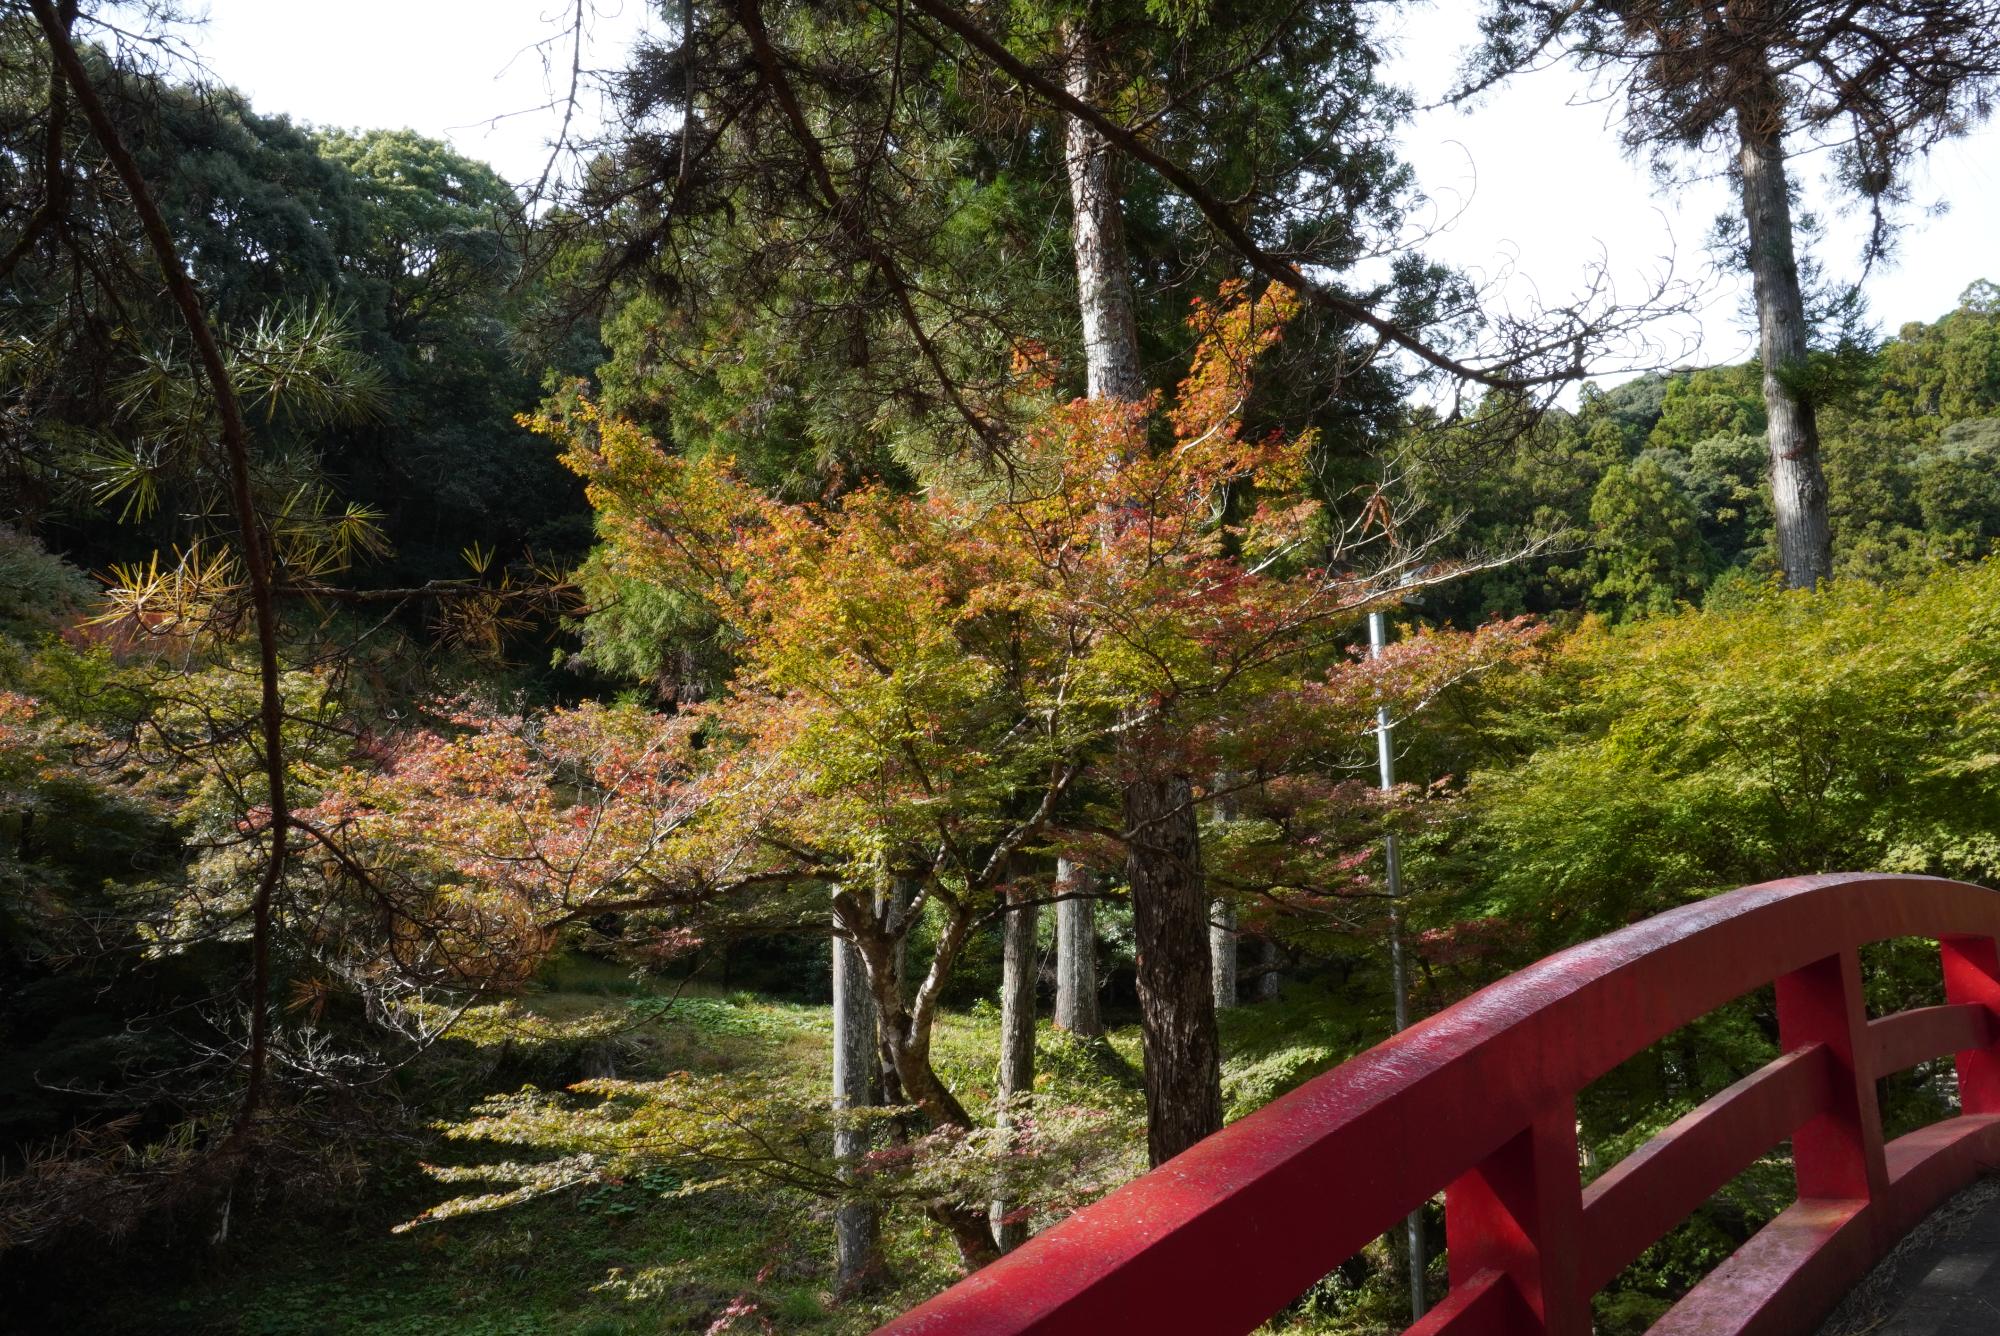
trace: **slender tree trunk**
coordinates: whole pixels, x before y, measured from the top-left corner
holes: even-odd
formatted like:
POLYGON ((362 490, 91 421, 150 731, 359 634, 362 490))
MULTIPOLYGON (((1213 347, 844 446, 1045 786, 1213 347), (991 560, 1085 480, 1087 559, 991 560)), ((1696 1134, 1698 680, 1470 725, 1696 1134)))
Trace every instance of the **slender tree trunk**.
POLYGON ((956 907, 942 927, 930 973, 913 995, 902 986, 896 961, 901 942, 877 931, 858 939, 874 1001, 880 1062, 893 1068, 906 1099, 917 1107, 931 1126, 970 1129, 975 1125, 968 1112, 932 1068, 930 1043, 936 998, 942 979, 949 976, 969 932, 973 918, 962 908, 956 907))
MULTIPOLYGON (((1162 780, 1150 777, 1128 781, 1123 797, 1127 828, 1136 832, 1128 849, 1128 870, 1137 932, 1151 1160, 1156 1165, 1221 1127, 1219 1067, 1207 943, 1207 908, 1199 867, 1199 830, 1185 776, 1162 780)), ((1140 398, 1145 392, 1137 339, 1130 265, 1125 243, 1117 158, 1094 129, 1072 117, 1066 123, 1065 158, 1071 187, 1074 253, 1089 392, 1093 397, 1140 398)), ((1078 100, 1093 102, 1099 65, 1091 34, 1079 24, 1068 33, 1066 87, 1078 100)), ((1135 756, 1132 774, 1151 776, 1147 758, 1135 756)))
POLYGON ((1219 1129, 1222 1124, 1219 1052, 1207 935, 1208 903, 1199 864, 1199 829, 1194 813, 1192 784, 1185 775, 1128 781, 1123 794, 1128 844, 1127 873, 1132 895, 1137 956, 1137 981, 1144 1031, 1149 1160, 1155 1167, 1219 1129))
POLYGON ((921 882, 919 878, 905 875, 897 875, 891 881, 889 911, 884 921, 894 940, 893 969, 899 991, 906 993, 909 985, 908 942, 912 911, 921 882))
MULTIPOLYGON (((1217 899, 1211 907, 1209 926, 1212 983, 1215 1007, 1219 1010, 1236 1007, 1239 999, 1237 914, 1233 901, 1217 899)), ((1213 805, 1214 815, 1219 824, 1236 820, 1237 804, 1234 789, 1236 777, 1225 773, 1216 777, 1218 794, 1213 805)))
MULTIPOLYGON (((861 950, 851 941, 838 936, 833 939, 833 1047, 832 1102, 836 1117, 871 1105, 871 1088, 878 1072, 876 1011, 861 950)), ((835 1211, 837 1287, 842 1293, 851 1292, 865 1284, 880 1269, 879 1222, 874 1207, 863 1202, 842 1202, 835 1211)), ((835 1157, 847 1177, 870 1147, 867 1131, 837 1122, 834 1138, 835 1157)))
MULTIPOLYGON (((1007 1130, 1014 1119, 1008 1101, 1033 1091, 1036 999, 1036 946, 1039 910, 1026 887, 1010 892, 1010 899, 1028 902, 1010 909, 1004 917, 998 1093, 1002 1104, 999 1126, 1007 1130)), ((991 1204, 990 1217, 996 1245, 1005 1252, 1019 1246, 1028 1236, 1026 1220, 1008 1220, 1016 1205, 1001 1197, 991 1204)))
MULTIPOLYGON (((1065 164, 1071 188, 1073 255, 1084 348, 1087 392, 1090 398, 1138 399, 1144 394, 1118 176, 1119 160, 1093 128, 1072 116, 1065 119, 1065 164)), ((1060 907, 1057 951, 1058 1023, 1091 1037, 1102 1032, 1096 1005, 1094 908, 1089 900, 1060 907), (1062 999, 1065 988, 1072 1008, 1066 1014, 1062 999)), ((1096 54, 1084 29, 1074 25, 1067 35, 1066 85, 1073 95, 1089 101, 1096 86, 1096 54)))
MULTIPOLYGON (((1090 398, 1138 399, 1146 393, 1139 353, 1129 259, 1125 242, 1118 158, 1096 131, 1073 116, 1065 121, 1065 159, 1070 183, 1073 217, 1073 246, 1086 365, 1087 387, 1090 398)), ((1068 91, 1082 101, 1094 101, 1098 58, 1088 33, 1079 27, 1069 33, 1066 76, 1068 91)))
POLYGON ((1256 998, 1262 1002, 1276 1001, 1280 995, 1282 984, 1280 968, 1280 953, 1275 939, 1266 936, 1259 943, 1259 973, 1256 984, 1256 998))
POLYGON ((1218 1011, 1235 1007, 1238 1003, 1238 978, 1236 912, 1233 903, 1217 899, 1211 906, 1209 924, 1209 945, 1211 960, 1211 977, 1214 1005, 1218 1011))
MULTIPOLYGON (((970 1131, 974 1125, 969 1114, 931 1065, 931 1038, 937 1000, 971 929, 972 917, 962 904, 954 904, 943 922, 928 974, 913 994, 903 987, 900 976, 903 935, 872 930, 859 936, 856 945, 864 963, 866 982, 873 991, 876 1034, 882 1066, 893 1070, 906 1100, 917 1108, 931 1127, 949 1127, 970 1131)), ((928 1204, 926 1212, 949 1232, 966 1266, 974 1269, 997 1257, 986 1211, 971 1204, 945 1200, 928 1204)), ((849 912, 860 912, 850 901, 849 912)))
POLYGON ((276 892, 286 871, 291 821, 282 730, 284 718, 277 644, 278 627, 274 601, 275 569, 266 529, 256 507, 246 426, 221 346, 210 328, 207 311, 136 160, 123 143, 91 81, 69 33, 77 6, 48 0, 31 0, 33 12, 49 43, 51 55, 133 205, 167 287, 185 325, 216 409, 232 508, 239 530, 259 660, 259 764, 266 780, 268 854, 251 901, 251 992, 245 1087, 230 1138, 232 1144, 249 1135, 264 1096, 269 1063, 273 918, 276 892))
MULTIPOLYGON (((1093 900, 1088 898, 1062 899, 1057 905, 1057 979, 1054 1024, 1078 1036, 1095 1037, 1103 1033, 1099 1014, 1093 900)), ((1096 874, 1065 859, 1058 859, 1056 884, 1060 894, 1085 897, 1096 890, 1096 874)))
POLYGON ((1743 208, 1758 316, 1773 507, 1780 563, 1787 586, 1810 589, 1831 575, 1832 563, 1828 496, 1814 406, 1801 391, 1799 377, 1807 365, 1808 331, 1800 285, 1783 145, 1784 105, 1773 76, 1756 95, 1741 100, 1736 109, 1743 208))
MULTIPOLYGON (((874 910, 882 931, 894 944, 891 950, 890 963, 897 997, 908 996, 907 961, 907 920, 915 893, 915 880, 905 876, 890 876, 878 890, 874 910)), ((904 1105, 907 1099, 887 1031, 893 1017, 878 1005, 875 1039, 879 1072, 876 1090, 881 1103, 886 1106, 904 1105)))

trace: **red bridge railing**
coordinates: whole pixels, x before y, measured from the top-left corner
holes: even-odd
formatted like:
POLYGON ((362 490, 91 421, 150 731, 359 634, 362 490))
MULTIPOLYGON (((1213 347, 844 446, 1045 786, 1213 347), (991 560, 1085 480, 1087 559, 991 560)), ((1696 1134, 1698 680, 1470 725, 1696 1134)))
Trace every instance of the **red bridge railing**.
POLYGON ((1787 1336, 1807 1332, 1910 1226, 2000 1158, 2000 893, 1935 878, 1840 874, 1767 882, 1675 910, 1550 957, 1477 993, 1287 1095, 1078 1213, 881 1330, 895 1336, 1138 1331, 1248 1332, 1441 1189, 1445 1195, 1450 1293, 1408 1336, 1589 1336, 1591 1296, 1735 1175, 1789 1137, 1799 1198, 1655 1323, 1652 1336, 1787 1336), (1578 1090, 1678 1027, 1774 980, 1783 1055, 1714 1097, 1587 1185, 1580 1183, 1575 1106, 1578 1090), (1867 1019, 1856 950, 1869 942, 1908 935, 1939 939, 1947 1004, 1867 1019), (1947 1053, 1955 1055, 1962 1113, 1884 1144, 1875 1081, 1947 1053))

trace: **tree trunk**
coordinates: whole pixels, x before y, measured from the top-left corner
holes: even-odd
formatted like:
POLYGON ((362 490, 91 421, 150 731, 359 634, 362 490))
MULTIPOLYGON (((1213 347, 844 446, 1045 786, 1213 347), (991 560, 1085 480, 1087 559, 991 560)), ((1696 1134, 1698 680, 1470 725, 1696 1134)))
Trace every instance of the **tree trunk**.
MULTIPOLYGON (((931 1038, 937 998, 969 934, 972 917, 963 905, 953 905, 940 930, 929 973, 914 995, 904 989, 901 979, 903 935, 872 929, 860 936, 857 947, 873 997, 880 1065, 893 1072, 906 1100, 915 1106, 931 1127, 950 1127, 970 1131, 975 1126, 969 1114, 937 1074, 931 1063, 931 1038)), ((946 1200, 929 1203, 925 1211, 950 1233, 965 1265, 973 1270, 996 1257, 986 1211, 966 1203, 946 1200)), ((861 912, 850 903, 850 912, 861 912)))
POLYGON ((1137 980, 1144 1035, 1149 1160, 1155 1167, 1222 1127, 1219 1057, 1207 935, 1208 903, 1199 862, 1199 832, 1190 780, 1185 776, 1134 778, 1123 787, 1123 813, 1128 843, 1127 872, 1132 895, 1137 956, 1137 980))
MULTIPOLYGON (((1135 833, 1128 849, 1128 871, 1134 909, 1146 1072, 1149 1154, 1156 1165, 1221 1127, 1218 1055, 1207 943, 1207 908, 1199 867, 1198 828, 1187 778, 1129 780, 1123 794, 1126 826, 1135 833)), ((1066 122, 1065 161, 1071 187, 1074 257, 1090 396, 1136 399, 1144 395, 1129 259, 1126 251, 1117 158, 1094 129, 1072 117, 1066 122)), ((1077 99, 1093 102, 1100 58, 1089 33, 1079 24, 1068 33, 1066 87, 1077 99)), ((1148 773, 1142 757, 1133 772, 1148 773)))
POLYGON ((1217 1010, 1232 1008, 1238 1004, 1238 978, 1236 912, 1233 903, 1218 899, 1211 906, 1209 925, 1209 947, 1211 959, 1211 976, 1214 1004, 1217 1010))
POLYGON ((256 506, 245 421, 225 357, 203 301, 137 161, 126 148, 69 34, 78 10, 74 0, 33 0, 32 10, 49 44, 53 66, 67 83, 138 216, 160 273, 187 329, 216 411, 231 508, 236 520, 258 652, 260 767, 264 775, 268 856, 251 898, 249 1027, 244 1088, 228 1143, 232 1149, 250 1135, 263 1102, 269 1064, 274 900, 284 882, 292 825, 279 660, 274 568, 269 531, 256 506))
MULTIPOLYGON (((893 945, 889 959, 897 997, 906 996, 908 991, 907 952, 908 917, 916 889, 915 879, 905 876, 890 876, 878 889, 874 907, 877 922, 893 945)), ((878 1060, 877 1097, 884 1106, 902 1105, 907 1102, 902 1079, 884 1031, 888 1022, 888 1013, 878 1005, 876 1009, 877 1031, 875 1038, 878 1060)))
MULTIPOLYGON (((1209 941, 1214 1004, 1218 1010, 1233 1008, 1239 1003, 1237 909, 1232 901, 1218 899, 1212 904, 1209 923, 1209 941)), ((1226 773, 1217 776, 1213 813, 1218 824, 1226 824, 1237 819, 1236 776, 1226 773)))
MULTIPOLYGON (((1008 1101, 1033 1091, 1036 996, 1036 947, 1038 908, 1026 887, 1010 892, 1010 899, 1029 902, 1010 909, 1003 921, 1003 967, 998 1093, 1002 1108, 997 1125, 1006 1130, 1014 1120, 1008 1101)), ((1002 1251, 1008 1251, 1025 1242, 1028 1234, 1026 1220, 1007 1220, 1016 1205, 1001 1197, 991 1203, 990 1216, 995 1242, 1002 1251)))
MULTIPOLYGON (((1128 255, 1125 242, 1118 159, 1094 128, 1073 117, 1065 119, 1065 162, 1070 182, 1073 218, 1073 244, 1089 397, 1134 400, 1144 395, 1128 255)), ((1066 75, 1067 90, 1081 101, 1092 102, 1097 81, 1097 54, 1089 34, 1079 25, 1069 33, 1066 75)))
MULTIPOLYGON (((1057 977, 1054 1024, 1078 1036, 1095 1037, 1103 1033, 1099 1014, 1094 921, 1094 901, 1088 898, 1062 899, 1057 906, 1057 977)), ((1096 891, 1096 874, 1065 859, 1058 859, 1056 883, 1059 894, 1083 897, 1096 891)))
MULTIPOLYGON (((1134 400, 1144 396, 1129 259, 1125 242, 1118 158, 1095 129, 1074 117, 1065 118, 1065 164, 1071 189, 1073 254, 1084 348, 1087 392, 1090 397, 1134 400)), ((1098 1012, 1094 902, 1081 899, 1058 907, 1056 1024, 1091 1038, 1103 1032, 1098 1012)), ((1066 86, 1079 100, 1092 101, 1097 81, 1098 56, 1086 29, 1079 23, 1067 32, 1066 86)), ((1094 883, 1094 876, 1065 862, 1058 865, 1059 886, 1080 875, 1094 883)))
POLYGON ((1773 508, 1780 564, 1788 587, 1809 588, 1830 577, 1832 565, 1828 496, 1814 406, 1801 390, 1800 377, 1806 367, 1809 337, 1798 273, 1783 144, 1784 112, 1774 76, 1756 94, 1737 103, 1743 209, 1759 324, 1763 392, 1767 410, 1773 508))
POLYGON ((1264 937, 1259 944, 1259 973, 1256 983, 1256 996, 1260 1002, 1272 1002, 1279 998, 1282 984, 1280 968, 1280 955, 1277 943, 1274 938, 1264 937))
MULTIPOLYGON (((860 949, 848 939, 833 938, 833 1050, 832 1101, 837 1121, 843 1113, 869 1107, 872 1086, 878 1070, 876 1050, 877 1021, 866 968, 860 949)), ((863 1286, 880 1268, 879 1223, 873 1206, 851 1201, 838 1204, 835 1214, 838 1289, 845 1294, 863 1286)), ((870 1148, 867 1131, 837 1123, 834 1138, 835 1155, 845 1178, 870 1148)))

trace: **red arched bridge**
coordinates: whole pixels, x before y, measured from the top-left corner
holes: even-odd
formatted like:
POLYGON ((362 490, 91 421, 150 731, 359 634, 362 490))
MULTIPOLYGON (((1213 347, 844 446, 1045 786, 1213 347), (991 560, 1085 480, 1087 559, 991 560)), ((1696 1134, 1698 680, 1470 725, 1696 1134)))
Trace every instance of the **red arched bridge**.
POLYGON ((2000 893, 1928 877, 1841 874, 1777 880, 1688 905, 1553 956, 1458 1003, 1289 1094, 1071 1217, 883 1329, 894 1336, 1120 1332, 1247 1333, 1440 1190, 1444 1192, 1450 1292, 1408 1336, 1589 1336, 1591 1296, 1744 1168, 1790 1138, 1798 1198, 1655 1323, 1651 1336, 1796 1336, 1807 1333, 1893 1243, 1946 1198, 2000 1158, 2000 893), (1775 983, 1782 1056, 1712 1098, 1590 1183, 1580 1183, 1575 1106, 1578 1090, 1672 1031, 1764 984, 1775 983), (1939 940, 1946 1004, 1867 1018, 1857 948, 1911 935, 1939 940), (1961 1113, 1884 1144, 1877 1101, 1877 1078, 1955 1054, 1961 1113))

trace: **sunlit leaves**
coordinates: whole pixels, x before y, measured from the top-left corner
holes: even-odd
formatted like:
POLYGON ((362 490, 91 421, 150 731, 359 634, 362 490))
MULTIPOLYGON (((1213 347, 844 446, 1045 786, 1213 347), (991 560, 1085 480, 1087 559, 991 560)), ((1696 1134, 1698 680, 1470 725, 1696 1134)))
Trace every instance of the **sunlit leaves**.
POLYGON ((1133 1172, 1133 1129, 1121 1115, 1029 1094, 1011 1101, 1009 1127, 934 1128, 920 1135, 893 1135, 913 1110, 878 1106, 836 1116, 818 1093, 782 1069, 750 1068, 724 1074, 677 1073, 656 1081, 587 1080, 555 1093, 530 1088, 485 1100, 470 1118, 443 1126, 448 1138, 532 1149, 549 1158, 426 1168, 446 1185, 502 1184, 498 1190, 468 1193, 434 1207, 399 1229, 506 1206, 587 1184, 658 1183, 652 1194, 666 1200, 733 1188, 767 1193, 774 1183, 817 1196, 909 1203, 1002 1197, 1027 1214, 1058 1216, 1100 1195, 1133 1172), (847 1174, 831 1154, 837 1122, 876 1128, 878 1146, 847 1174))
POLYGON ((702 605, 722 628, 737 662, 733 681, 699 709, 716 780, 710 818, 764 822, 763 837, 838 879, 870 880, 884 863, 987 875, 982 855, 1037 808, 1039 797, 1087 772, 1108 776, 1136 753, 1119 739, 1143 728, 1156 761, 1204 775, 1227 769, 1258 777, 1323 772, 1363 742, 1377 703, 1414 705, 1479 662, 1506 655, 1529 634, 1525 626, 1413 640, 1384 662, 1360 663, 1347 651, 1361 613, 1389 596, 1375 569, 1398 562, 1388 505, 1362 506, 1359 520, 1337 527, 1307 486, 1310 437, 1244 438, 1241 419, 1258 357, 1279 340, 1296 300, 1231 285, 1190 317, 1201 343, 1173 401, 1080 400, 1043 411, 1023 437, 1014 471, 914 495, 869 485, 826 505, 774 501, 716 455, 678 456, 574 392, 529 425, 559 441, 597 508, 603 568, 702 605))
POLYGON ((1473 843, 1487 867, 1485 905, 1521 914, 1568 941, 1607 929, 1685 897, 1789 873, 1871 868, 1926 872, 1981 881, 2000 875, 2000 795, 1991 758, 2000 754, 2000 724, 1993 684, 2000 679, 2000 567, 1990 562, 1937 574, 1919 588, 1902 593, 1845 581, 1817 594, 1767 592, 1728 609, 1682 613, 1615 631, 1591 622, 1567 639, 1540 672, 1497 684, 1483 703, 1491 717, 1530 753, 1524 762, 1475 773, 1473 843))
MULTIPOLYGON (((1100 1116, 1024 1103, 1004 1135, 982 1128, 929 1064, 937 1001, 968 935, 1007 893, 1033 884, 1014 855, 1063 851, 1094 865, 1115 864, 1124 838, 1101 799, 1140 765, 1196 777, 1205 804, 1228 775, 1234 815, 1209 858, 1215 886, 1286 910, 1367 887, 1365 843, 1385 805, 1351 774, 1381 707, 1411 711, 1462 678, 1516 655, 1536 634, 1525 622, 1409 636, 1380 658, 1355 652, 1360 617, 1395 598, 1396 577, 1414 565, 1383 502, 1337 524, 1307 486, 1310 437, 1246 437, 1241 422, 1258 356, 1279 339, 1292 302, 1231 288, 1193 314, 1201 346, 1174 399, 1079 401, 1044 410, 1020 440, 1015 469, 913 494, 870 484, 823 504, 775 500, 718 455, 679 456, 574 391, 528 425, 558 441, 597 509, 598 569, 702 609, 726 639, 730 671, 714 693, 662 715, 624 704, 521 714, 464 704, 390 743, 380 769, 350 771, 317 813, 355 858, 453 960, 427 963, 457 984, 504 985, 523 977, 563 925, 610 911, 641 917, 633 934, 671 957, 740 927, 827 933, 830 886, 844 932, 860 946, 883 1019, 882 1036, 922 1127, 865 1159, 857 1185, 836 1172, 825 1092, 773 1089, 753 1075, 601 1083, 495 1099, 451 1134, 558 1153, 552 1164, 494 1166, 501 1190, 458 1199, 444 1213, 500 1206, 643 1163, 685 1163, 690 1190, 755 1175, 814 1192, 962 1204, 997 1197, 1052 1208, 1098 1190, 1129 1136, 1100 1116), (924 900, 936 943, 925 981, 913 991, 890 967, 912 921, 870 916, 874 891, 894 880, 924 900)), ((1321 915, 1350 932, 1368 910, 1321 915)))
POLYGON ((329 778, 327 797, 304 815, 339 844, 348 872, 363 874, 377 897, 393 903, 408 931, 396 952, 404 969, 484 987, 520 982, 552 948, 560 925, 611 900, 642 899, 652 892, 696 896, 707 874, 725 860, 707 843, 693 862, 683 840, 705 797, 694 783, 689 721, 668 719, 632 706, 587 705, 531 718, 500 714, 483 707, 445 703, 431 727, 396 738, 380 768, 351 767, 329 778))

